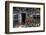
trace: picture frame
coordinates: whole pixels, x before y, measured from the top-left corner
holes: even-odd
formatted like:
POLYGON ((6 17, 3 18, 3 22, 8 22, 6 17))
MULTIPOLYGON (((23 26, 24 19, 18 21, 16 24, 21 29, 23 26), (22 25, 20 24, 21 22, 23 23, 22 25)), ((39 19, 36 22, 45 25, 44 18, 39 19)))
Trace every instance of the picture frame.
POLYGON ((6 34, 16 34, 16 33, 33 33, 33 32, 45 32, 45 3, 37 3, 37 2, 18 2, 18 1, 5 1, 5 32, 6 34), (31 14, 32 17, 32 14, 33 14, 33 17, 32 18, 30 17, 30 14, 31 14), (26 18, 31 18, 27 21, 27 19, 26 18), (26 18, 25 18, 25 14, 27 14, 26 18), (33 22, 36 23, 34 26, 33 22), (30 24, 28 25, 28 23, 32 23, 31 25, 30 24), (15 14, 19 14, 19 15, 15 15, 15 14), (21 13, 21 16, 20 16, 20 13, 21 13), (19 26, 22 26, 19 28, 19 26), (37 15, 37 17, 35 17, 37 15), (15 17, 15 20, 14 20, 15 17), (20 11, 22 11, 20 12, 20 11), (37 12, 39 12, 37 13, 37 12), (29 14, 29 13, 31 13, 29 14), (32 19, 30 20, 30 19, 32 19), (26 22, 25 21, 26 20, 26 22), (37 20, 35 21, 35 20, 37 20), (26 22, 28 22, 26 23, 26 22), (23 24, 21 25, 21 24, 23 24), (15 11, 15 12, 14 11, 15 11), (28 14, 27 13, 28 13, 28 14), (38 15, 39 14, 39 15, 38 15), (14 15, 15 15, 15 16, 14 15), (19 17, 18 17, 19 16, 19 17), (39 17, 38 17, 39 16, 39 17), (22 18, 23 17, 23 18, 22 18), (37 18, 37 19, 36 18, 37 18), (17 19, 17 20, 16 19, 17 19), (16 21, 15 20, 16 20, 16 21), (31 21, 32 20, 32 21, 31 21), (34 20, 34 21, 33 21, 34 20), (14 21, 15 21, 15 22, 14 21), (18 23, 17 23, 18 22, 18 23), (21 22, 22 22, 22 23, 21 22), (38 23, 38 24, 37 24, 38 23), (20 24, 20 25, 19 24, 20 24), (30 27, 29 27, 30 26, 30 27), (21 28, 22 27, 22 28, 21 28))

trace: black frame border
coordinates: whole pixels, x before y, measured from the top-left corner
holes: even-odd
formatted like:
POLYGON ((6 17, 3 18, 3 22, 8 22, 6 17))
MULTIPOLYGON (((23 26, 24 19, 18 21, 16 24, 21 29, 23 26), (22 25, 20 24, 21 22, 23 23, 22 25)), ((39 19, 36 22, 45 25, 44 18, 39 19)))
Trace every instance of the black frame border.
POLYGON ((11 34, 22 33, 27 33, 38 32, 45 32, 45 3, 41 3, 33 2, 25 2, 13 1, 5 1, 5 34, 11 34), (43 11, 44 9, 43 13, 43 17, 44 21, 43 20, 44 25, 43 26, 43 30, 33 31, 28 31, 16 32, 9 32, 9 3, 16 3, 27 4, 32 4, 43 5, 43 11))

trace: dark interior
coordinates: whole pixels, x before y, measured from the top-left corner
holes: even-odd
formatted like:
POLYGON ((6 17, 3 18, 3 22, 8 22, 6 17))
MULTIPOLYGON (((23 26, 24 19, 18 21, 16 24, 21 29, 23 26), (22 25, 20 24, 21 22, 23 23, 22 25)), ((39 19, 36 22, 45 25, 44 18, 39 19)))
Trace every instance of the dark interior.
POLYGON ((36 19, 40 19, 40 15, 33 15, 33 18, 36 19))
POLYGON ((22 19, 22 24, 25 24, 26 14, 27 13, 21 13, 22 19))

